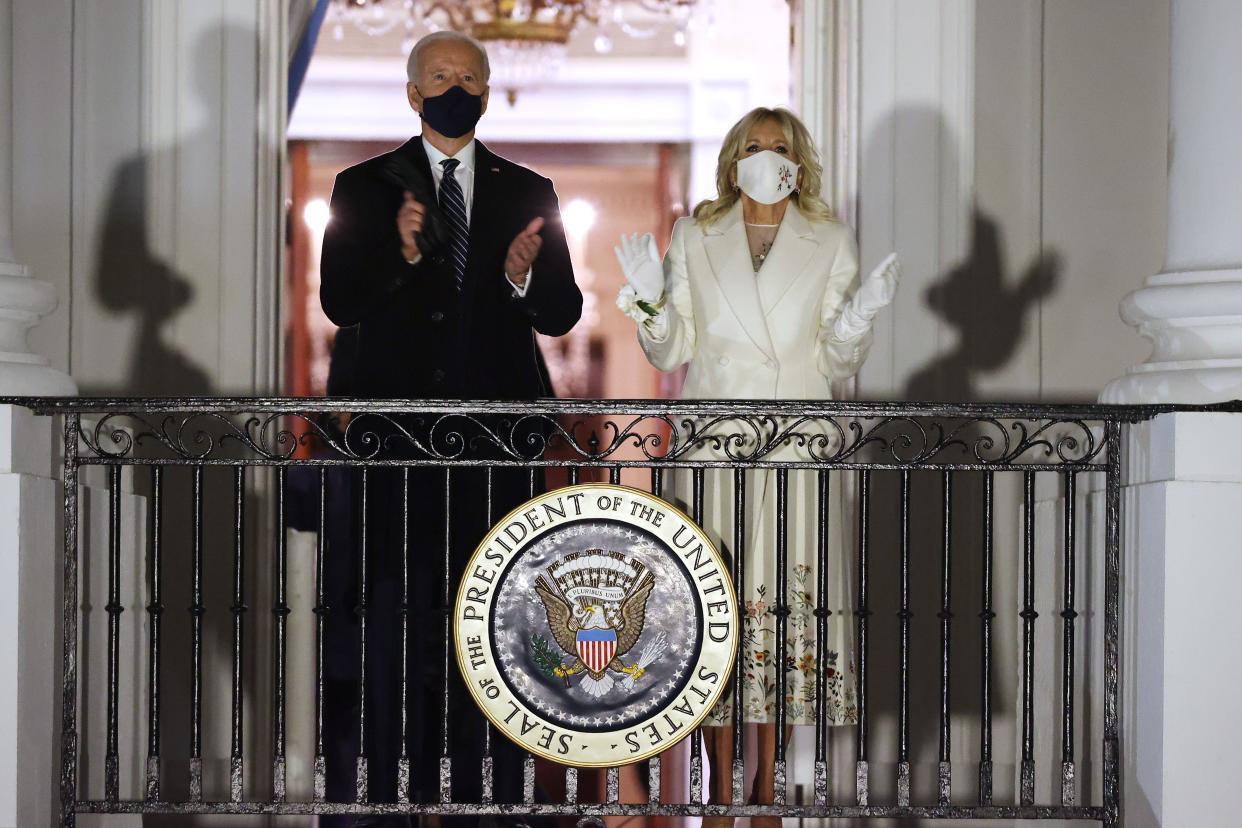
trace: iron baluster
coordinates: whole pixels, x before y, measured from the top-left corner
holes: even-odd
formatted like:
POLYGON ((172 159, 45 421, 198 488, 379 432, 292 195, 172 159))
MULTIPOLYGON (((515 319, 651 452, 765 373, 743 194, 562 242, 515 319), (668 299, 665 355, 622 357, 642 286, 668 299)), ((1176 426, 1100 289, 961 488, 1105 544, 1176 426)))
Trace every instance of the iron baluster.
MULTIPOLYGON (((481 774, 481 802, 490 804, 493 800, 494 787, 494 758, 492 754, 492 727, 489 720, 485 719, 483 725, 483 748, 481 774)), ((485 473, 485 512, 487 525, 491 526, 494 522, 494 470, 492 466, 487 466, 485 473)))
POLYGON ((904 807, 910 805, 909 718, 909 651, 911 610, 909 582, 910 572, 910 474, 908 470, 903 470, 900 477, 900 609, 898 613, 899 625, 898 749, 897 780, 897 804, 904 807))
POLYGON ((868 695, 867 673, 869 602, 869 525, 870 471, 865 469, 859 472, 858 553, 858 587, 855 613, 858 623, 858 691, 857 711, 858 719, 856 757, 856 800, 859 807, 869 806, 868 721, 867 699, 868 695))
MULTIPOLYGON (((740 623, 743 631, 747 615, 745 610, 746 580, 746 476, 745 469, 739 468, 734 470, 734 522, 732 575, 736 594, 739 600, 740 623)), ((732 679, 733 709, 733 734, 731 776, 731 803, 736 805, 745 802, 743 790, 745 745, 743 707, 745 670, 743 653, 739 652, 734 662, 732 679)))
POLYGON ((192 469, 192 519, 191 523, 192 595, 189 611, 192 620, 191 683, 191 726, 189 771, 190 775, 190 800, 196 802, 202 801, 202 766, 201 743, 202 693, 202 645, 203 617, 206 610, 203 604, 202 582, 203 508, 203 466, 195 465, 192 469))
POLYGON ((315 604, 313 611, 315 618, 316 680, 315 703, 315 743, 313 791, 314 802, 324 802, 326 795, 326 764, 324 730, 325 720, 325 688, 324 673, 326 653, 324 640, 327 614, 330 610, 325 601, 325 576, 327 545, 327 468, 319 468, 317 478, 318 485, 317 534, 314 565, 315 575, 315 604))
MULTIPOLYGON (((648 803, 650 807, 657 807, 661 801, 662 791, 662 761, 659 754, 648 759, 648 803)), ((664 470, 658 466, 654 466, 650 468, 651 486, 651 492, 657 497, 662 497, 664 484, 664 470)))
MULTIPOLYGON (((528 752, 524 755, 523 766, 523 794, 522 799, 524 804, 533 804, 535 797, 535 776, 536 768, 534 756, 528 752)), ((528 474, 528 496, 532 499, 537 495, 538 470, 534 467, 530 467, 528 474)))
POLYGON ((619 769, 615 767, 607 768, 606 775, 606 803, 619 803, 620 789, 619 769))
POLYGON ((775 739, 774 780, 774 805, 785 805, 787 796, 786 732, 787 710, 787 653, 788 619, 790 612, 788 600, 788 537, 787 533, 788 487, 788 469, 776 469, 776 592, 773 612, 777 618, 774 660, 776 669, 775 739))
POLYGON ((63 532, 62 619, 61 662, 62 677, 60 758, 61 762, 60 795, 62 828, 73 828, 77 811, 78 755, 77 712, 78 684, 78 635, 79 519, 80 493, 78 485, 80 414, 70 413, 64 417, 63 438, 64 473, 63 478, 64 519, 63 532))
POLYGON ((828 800, 829 772, 827 757, 828 728, 826 711, 827 699, 827 686, 825 668, 827 653, 826 643, 828 619, 831 613, 828 603, 828 585, 830 510, 830 482, 828 470, 822 469, 817 472, 817 497, 816 604, 814 612, 816 623, 815 659, 817 668, 815 689, 816 699, 814 789, 815 805, 825 806, 828 800))
MULTIPOLYGON (((701 728, 696 727, 692 732, 690 738, 690 799, 693 804, 702 804, 706 802, 704 794, 703 773, 702 736, 701 728)), ((704 516, 704 470, 696 467, 692 472, 692 519, 697 526, 702 527, 704 516)))
POLYGON ((232 661, 230 775, 230 793, 232 801, 241 802, 243 795, 243 740, 244 732, 243 695, 243 619, 246 609, 244 594, 245 475, 245 467, 237 466, 234 470, 234 510, 233 587, 233 599, 230 609, 232 617, 232 661))
POLYGON ((1075 607, 1075 578, 1076 574, 1075 535, 1076 475, 1067 471, 1064 475, 1065 489, 1064 528, 1064 567, 1063 608, 1060 615, 1063 621, 1062 721, 1061 744, 1061 803, 1068 806, 1076 804, 1074 746, 1075 621, 1077 614, 1075 607))
POLYGON ((450 753, 449 707, 450 701, 449 672, 452 668, 451 637, 452 626, 451 611, 452 505, 452 468, 446 467, 444 471, 444 523, 442 587, 441 596, 443 648, 442 674, 441 725, 442 738, 439 768, 439 795, 441 803, 452 803, 452 761, 450 753))
POLYGON ((945 469, 942 473, 942 538, 941 561, 941 605, 938 614, 941 623, 940 638, 940 684, 938 790, 937 800, 939 805, 949 805, 951 798, 952 783, 951 758, 951 634, 953 617, 951 599, 952 567, 952 514, 953 472, 945 469))
POLYGON ((1035 783, 1034 743, 1034 623, 1038 615, 1035 606, 1035 561, 1034 557, 1035 537, 1035 474, 1027 471, 1024 476, 1023 533, 1023 608, 1021 612, 1023 634, 1022 667, 1022 753, 1020 775, 1020 802, 1024 805, 1033 804, 1035 783))
POLYGON ((287 624, 290 611, 287 601, 288 577, 288 562, 286 538, 286 509, 287 469, 280 469, 276 478, 276 585, 277 595, 273 610, 275 633, 274 719, 273 748, 273 796, 275 801, 285 801, 287 794, 286 766, 287 678, 287 624))
POLYGON ((399 608, 401 633, 400 638, 400 743, 397 770, 397 801, 401 803, 411 802, 411 765, 408 747, 410 736, 409 706, 410 700, 409 675, 409 636, 410 586, 409 558, 411 550, 410 541, 410 468, 401 469, 401 602, 399 608))
POLYGON ((358 724, 359 745, 355 768, 355 801, 359 803, 366 802, 369 797, 369 775, 368 758, 370 751, 370 740, 368 736, 368 672, 367 668, 368 630, 370 607, 370 580, 368 576, 369 529, 369 470, 365 468, 360 472, 359 493, 358 592, 355 610, 358 619, 359 639, 358 724))
POLYGON ((979 615, 981 622, 981 657, 980 690, 981 705, 979 787, 979 801, 982 806, 992 804, 993 784, 992 736, 992 669, 991 665, 992 621, 995 617, 992 606, 993 556, 993 515, 994 481, 992 471, 984 473, 983 499, 982 554, 983 559, 982 578, 982 608, 979 615))
POLYGON ((1109 420, 1105 425, 1106 460, 1105 549, 1105 598, 1103 732, 1103 799, 1101 820, 1106 828, 1120 828, 1120 802, 1121 752, 1119 714, 1119 666, 1121 599, 1121 421, 1109 420))
POLYGON ((152 488, 150 515, 149 600, 147 608, 151 630, 148 655, 148 745, 147 750, 145 796, 148 801, 157 801, 161 795, 160 750, 161 746, 160 719, 161 636, 163 614, 162 509, 163 467, 152 466, 152 488))
POLYGON ((107 727, 105 758, 105 798, 111 802, 119 799, 118 721, 120 616, 123 611, 119 582, 121 534, 121 466, 109 468, 109 515, 107 575, 108 583, 108 599, 105 608, 107 619, 107 727))

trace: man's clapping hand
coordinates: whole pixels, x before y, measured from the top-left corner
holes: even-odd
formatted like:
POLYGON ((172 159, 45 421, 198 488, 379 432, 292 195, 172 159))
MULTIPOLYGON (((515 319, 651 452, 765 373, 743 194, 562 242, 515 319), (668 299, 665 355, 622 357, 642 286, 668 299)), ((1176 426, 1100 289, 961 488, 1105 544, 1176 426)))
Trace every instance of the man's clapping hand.
POLYGON ((402 254, 407 261, 417 261, 421 256, 416 240, 416 236, 422 229, 426 213, 426 208, 414 198, 410 191, 405 191, 403 203, 397 214, 396 222, 398 234, 402 245, 402 254))
POLYGON ((506 258, 504 267, 506 275, 514 284, 520 287, 524 284, 527 276, 541 248, 543 240, 539 233, 545 223, 543 217, 535 217, 511 243, 506 258))

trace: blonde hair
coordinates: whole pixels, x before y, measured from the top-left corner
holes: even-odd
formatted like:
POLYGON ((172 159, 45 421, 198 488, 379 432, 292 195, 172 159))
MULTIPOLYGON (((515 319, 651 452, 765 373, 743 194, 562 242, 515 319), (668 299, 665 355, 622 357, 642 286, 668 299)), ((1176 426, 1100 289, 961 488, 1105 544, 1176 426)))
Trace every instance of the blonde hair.
POLYGON ((800 183, 791 196, 793 203, 806 218, 824 221, 835 220, 832 209, 821 196, 822 170, 817 149, 806 126, 789 109, 760 107, 752 110, 731 127, 724 139, 718 159, 716 174, 717 198, 703 201, 694 208, 693 217, 698 224, 706 226, 714 223, 730 211, 740 198, 735 176, 736 161, 742 156, 751 130, 764 121, 773 120, 779 125, 790 147, 792 159, 800 165, 800 183))

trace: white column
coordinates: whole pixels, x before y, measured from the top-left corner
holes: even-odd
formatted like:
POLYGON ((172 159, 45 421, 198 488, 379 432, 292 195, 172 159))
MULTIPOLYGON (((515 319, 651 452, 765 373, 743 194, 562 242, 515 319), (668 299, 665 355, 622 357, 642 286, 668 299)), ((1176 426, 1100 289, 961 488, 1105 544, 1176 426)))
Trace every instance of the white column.
POLYGON ((1129 403, 1167 402, 1204 403, 1242 398, 1242 99, 1235 81, 1242 76, 1242 4, 1234 0, 1172 0, 1168 217, 1168 248, 1165 271, 1148 279, 1144 287, 1126 297, 1121 304, 1121 317, 1154 343, 1151 357, 1105 387, 1102 402, 1129 403))
MULTIPOLYGON (((57 502, 60 491, 53 469, 53 422, 15 406, 0 406, 0 628, 6 632, 0 639, 0 828, 53 825, 56 821, 56 742, 58 697, 55 637, 57 626, 57 502)), ((0 395, 73 395, 77 387, 67 375, 50 367, 47 360, 28 351, 26 332, 56 306, 53 287, 32 278, 28 269, 16 262, 13 247, 13 157, 12 62, 13 24, 11 0, 0 0, 0 395)))
POLYGON ((13 170, 12 87, 12 0, 0 0, 0 395, 71 395, 76 393, 76 386, 66 374, 51 367, 46 358, 30 352, 27 343, 27 331, 56 307, 56 298, 52 286, 32 278, 28 268, 16 262, 12 242, 12 174, 13 170))
POLYGON ((1165 415, 1131 428, 1124 472, 1124 601, 1122 665, 1123 817, 1126 828, 1238 825, 1233 787, 1242 776, 1242 757, 1235 747, 1242 738, 1242 724, 1236 714, 1238 685, 1242 684, 1242 664, 1236 656, 1242 633, 1242 618, 1237 611, 1237 584, 1242 582, 1242 557, 1237 554, 1237 515, 1242 496, 1242 418, 1232 414, 1182 413, 1165 415))
POLYGON ((0 637, 0 828, 48 828, 57 823, 58 772, 56 748, 59 729, 59 691, 56 637, 58 633, 59 523, 56 519, 62 491, 52 462, 55 455, 52 422, 21 407, 0 405, 0 630, 5 631, 0 637))

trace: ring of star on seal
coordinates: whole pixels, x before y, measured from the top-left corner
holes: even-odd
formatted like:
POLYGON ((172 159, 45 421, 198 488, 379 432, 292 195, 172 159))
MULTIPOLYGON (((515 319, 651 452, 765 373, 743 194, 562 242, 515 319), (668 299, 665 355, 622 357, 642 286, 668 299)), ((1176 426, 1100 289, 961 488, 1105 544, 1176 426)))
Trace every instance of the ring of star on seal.
POLYGON ((527 501, 494 525, 477 547, 463 573, 454 607, 453 633, 459 669, 473 699, 498 731, 531 753, 562 764, 580 767, 612 767, 640 761, 666 750, 694 730, 729 689, 741 622, 735 591, 724 561, 705 533, 681 509, 645 491, 611 484, 584 484, 557 489, 527 501))

